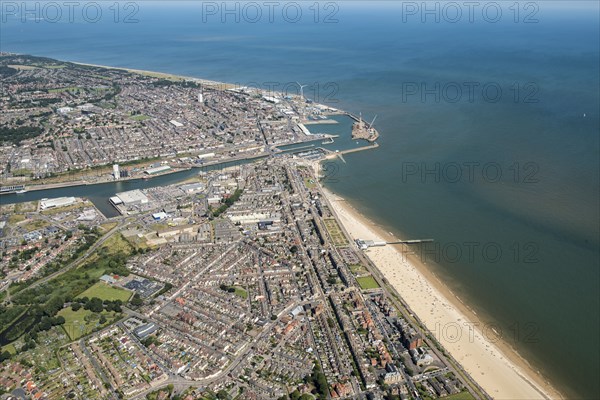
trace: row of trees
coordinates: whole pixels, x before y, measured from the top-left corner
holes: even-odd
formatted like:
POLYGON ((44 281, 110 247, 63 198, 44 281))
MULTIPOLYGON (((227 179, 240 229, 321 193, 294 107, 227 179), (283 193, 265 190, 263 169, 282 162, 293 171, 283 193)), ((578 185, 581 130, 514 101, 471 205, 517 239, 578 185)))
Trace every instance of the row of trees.
POLYGON ((212 211, 212 216, 216 218, 217 217, 224 212, 239 199, 244 190, 240 189, 236 189, 234 193, 231 196, 224 200, 223 204, 215 210, 212 211))
POLYGON ((86 311, 87 310, 91 311, 95 313, 100 313, 105 310, 111 312, 123 312, 121 307, 123 303, 122 301, 117 299, 113 301, 109 300, 102 300, 96 297, 89 299, 86 297, 82 298, 72 302, 71 307, 72 311, 77 311, 83 307, 86 311))

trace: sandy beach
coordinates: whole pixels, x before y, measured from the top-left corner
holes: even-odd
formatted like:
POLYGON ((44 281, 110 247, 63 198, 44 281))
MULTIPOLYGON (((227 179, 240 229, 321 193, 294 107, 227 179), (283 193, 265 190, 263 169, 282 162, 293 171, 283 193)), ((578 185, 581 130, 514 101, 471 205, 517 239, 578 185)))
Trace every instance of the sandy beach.
POLYGON ((175 80, 179 81, 184 80, 193 81, 206 86, 215 87, 224 90, 237 87, 237 85, 209 80, 193 77, 179 75, 160 72, 137 69, 128 68, 86 63, 67 61, 73 64, 94 67, 117 70, 121 70, 133 73, 159 78, 175 80))
MULTIPOLYGON (((521 357, 489 327, 480 322, 476 314, 469 309, 444 285, 438 280, 418 258, 412 257, 394 246, 370 247, 365 253, 400 295, 409 307, 419 318, 425 326, 487 393, 495 399, 525 399, 564 398, 521 357)), ((347 232, 354 238, 390 241, 391 234, 367 219, 342 198, 324 189, 323 191, 347 232)))

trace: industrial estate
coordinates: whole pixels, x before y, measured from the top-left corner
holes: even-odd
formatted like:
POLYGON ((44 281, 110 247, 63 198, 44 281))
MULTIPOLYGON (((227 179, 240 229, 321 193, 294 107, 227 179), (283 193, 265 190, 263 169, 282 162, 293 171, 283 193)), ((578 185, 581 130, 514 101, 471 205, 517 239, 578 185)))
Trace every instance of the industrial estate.
MULTIPOLYGON (((320 161, 344 154, 319 146, 324 140, 334 141, 334 135, 312 134, 306 126, 345 112, 306 99, 303 93, 278 93, 199 80, 68 63, 42 58, 4 53, 0 58, 0 141, 0 275, 0 398, 33 399, 444 399, 461 400, 490 398, 425 328, 367 256, 373 246, 385 246, 386 242, 349 236, 323 188, 320 161), (103 201, 115 211, 107 216, 98 207, 98 200, 77 193, 82 184, 88 190, 105 182, 155 180, 158 176, 186 170, 195 172, 182 181, 115 192, 103 201), (72 189, 71 195, 26 199, 32 193, 60 187, 72 189)), ((379 133, 361 117, 348 116, 356 121, 348 135, 362 143, 351 151, 374 148, 379 133)))

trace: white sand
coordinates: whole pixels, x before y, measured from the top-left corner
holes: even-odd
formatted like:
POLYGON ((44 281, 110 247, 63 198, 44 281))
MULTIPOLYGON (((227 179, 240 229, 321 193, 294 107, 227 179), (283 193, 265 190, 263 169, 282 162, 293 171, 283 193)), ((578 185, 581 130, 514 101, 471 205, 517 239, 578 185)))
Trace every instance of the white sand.
MULTIPOLYGON (((412 310, 445 348, 491 397, 498 399, 527 399, 562 398, 562 396, 529 367, 527 363, 521 358, 489 328, 483 330, 472 324, 478 319, 455 299, 454 303, 448 300, 450 293, 434 276, 423 271, 425 267, 421 265, 421 270, 415 267, 417 263, 391 245, 382 247, 372 247, 365 252, 368 256, 412 310), (469 318, 464 316, 471 314, 469 318)), ((386 240, 386 233, 358 213, 348 203, 324 189, 325 195, 347 232, 354 238, 378 240, 386 240)))

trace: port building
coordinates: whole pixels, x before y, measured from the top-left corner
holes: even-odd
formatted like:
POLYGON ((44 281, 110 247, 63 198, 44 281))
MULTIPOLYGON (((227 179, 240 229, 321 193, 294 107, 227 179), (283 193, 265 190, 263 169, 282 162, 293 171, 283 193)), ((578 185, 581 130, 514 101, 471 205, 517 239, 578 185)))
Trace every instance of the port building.
POLYGON ((46 199, 42 199, 40 202, 40 210, 44 210, 52 208, 68 206, 73 204, 77 201, 75 197, 58 197, 60 198, 46 199))

